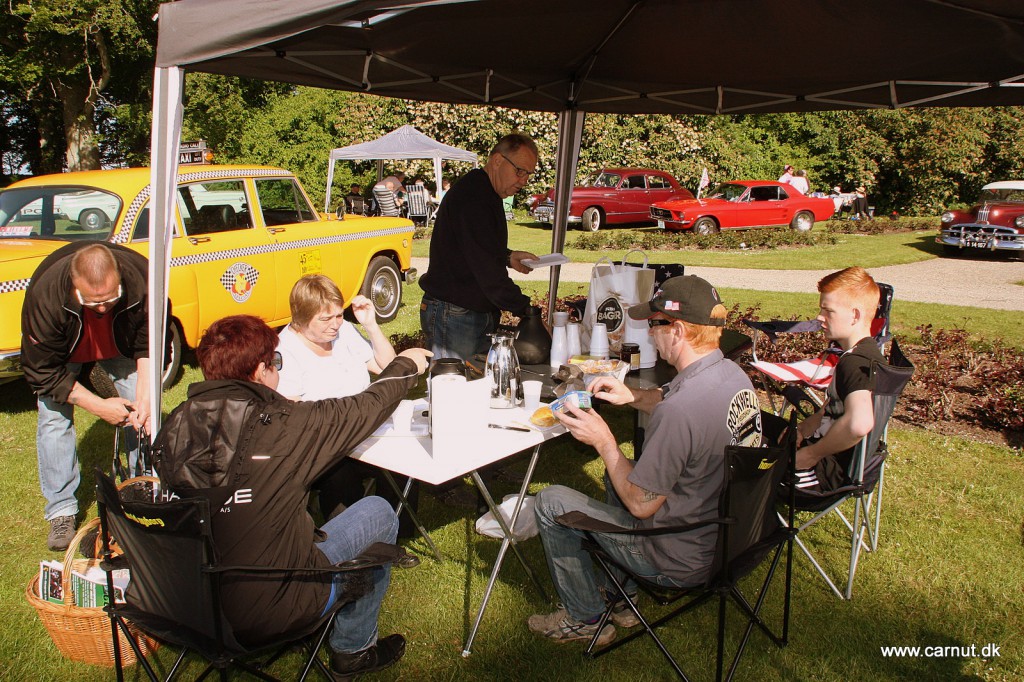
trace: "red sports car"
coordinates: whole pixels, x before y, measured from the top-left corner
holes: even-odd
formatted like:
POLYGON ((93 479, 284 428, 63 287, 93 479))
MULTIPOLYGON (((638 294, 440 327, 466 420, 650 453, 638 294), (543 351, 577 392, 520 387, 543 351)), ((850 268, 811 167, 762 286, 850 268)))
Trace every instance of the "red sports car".
POLYGON ((827 220, 834 212, 835 206, 831 198, 822 198, 804 195, 789 185, 773 181, 743 180, 720 184, 701 199, 673 200, 654 203, 650 208, 650 216, 669 230, 690 230, 699 234, 713 234, 725 229, 779 226, 789 225, 793 230, 806 231, 811 229, 815 221, 827 220))
MULTIPOLYGON (((569 225, 580 224, 585 230, 596 231, 609 224, 650 222, 649 208, 652 203, 676 198, 681 199, 693 198, 692 193, 680 186, 677 180, 667 172, 657 170, 637 168, 606 168, 587 178, 582 185, 573 188, 568 219, 569 225)), ((552 190, 548 195, 548 200, 542 202, 533 209, 534 218, 541 223, 553 223, 554 206, 552 190)))

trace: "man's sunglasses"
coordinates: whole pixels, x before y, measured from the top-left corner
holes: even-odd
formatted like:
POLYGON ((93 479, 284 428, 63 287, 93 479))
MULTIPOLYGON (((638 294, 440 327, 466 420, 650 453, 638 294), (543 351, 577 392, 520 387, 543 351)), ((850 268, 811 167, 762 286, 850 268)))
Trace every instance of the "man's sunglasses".
POLYGON ((673 324, 677 320, 671 319, 655 318, 651 318, 647 320, 649 328, 653 328, 661 326, 665 326, 673 324))
POLYGON ((103 306, 109 306, 118 302, 123 297, 123 289, 122 285, 119 285, 117 295, 109 299, 102 301, 85 301, 80 291, 76 287, 75 291, 80 305, 87 308, 94 309, 103 306))
POLYGON ((274 351, 271 361, 271 365, 276 371, 281 371, 283 364, 283 357, 279 351, 274 351))

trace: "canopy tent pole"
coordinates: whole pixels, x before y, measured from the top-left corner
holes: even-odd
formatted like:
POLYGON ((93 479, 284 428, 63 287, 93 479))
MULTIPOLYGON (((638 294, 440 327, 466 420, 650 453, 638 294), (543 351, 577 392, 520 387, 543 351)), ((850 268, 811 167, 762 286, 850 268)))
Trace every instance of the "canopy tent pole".
MULTIPOLYGON (((556 155, 555 186, 554 194, 555 206, 554 221, 552 229, 552 253, 562 253, 564 248, 571 194, 574 185, 580 150, 585 113, 578 109, 568 109, 558 113, 558 143, 556 155)), ((551 267, 549 277, 548 310, 548 320, 551 321, 554 303, 557 299, 560 270, 560 265, 551 267)))
POLYGON ((161 424, 162 386, 165 341, 167 333, 169 258, 175 222, 175 203, 179 144, 182 122, 182 97, 184 72, 177 67, 157 67, 154 76, 153 115, 151 145, 151 180, 152 206, 149 217, 149 232, 148 293, 149 351, 151 379, 150 401, 152 426, 150 430, 151 438, 158 432, 161 424))
POLYGON ((436 155, 433 160, 433 167, 435 179, 435 189, 433 195, 435 196, 442 190, 442 158, 436 155))
POLYGON ((330 213, 330 203, 336 160, 332 158, 329 163, 327 177, 327 182, 325 194, 325 204, 324 213, 330 213))

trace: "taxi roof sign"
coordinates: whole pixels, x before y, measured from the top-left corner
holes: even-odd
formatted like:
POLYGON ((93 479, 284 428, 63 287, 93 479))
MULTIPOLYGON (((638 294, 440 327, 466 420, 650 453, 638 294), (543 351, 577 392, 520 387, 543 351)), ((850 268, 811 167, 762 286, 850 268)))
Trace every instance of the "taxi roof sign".
POLYGON ((208 149, 204 140, 199 140, 195 141, 184 141, 180 143, 179 150, 179 165, 188 165, 207 164, 212 162, 213 158, 213 153, 208 149))

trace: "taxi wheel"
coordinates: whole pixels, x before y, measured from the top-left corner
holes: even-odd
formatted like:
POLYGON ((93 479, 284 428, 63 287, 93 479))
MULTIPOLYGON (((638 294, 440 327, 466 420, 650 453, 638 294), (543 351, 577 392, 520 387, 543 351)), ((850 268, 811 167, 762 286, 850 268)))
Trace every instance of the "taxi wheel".
POLYGON ((396 318, 401 299, 402 291, 401 276, 397 267, 391 259, 385 256, 375 256, 370 263, 360 293, 366 297, 372 302, 379 322, 383 323, 391 321, 396 318))
POLYGON ((182 364, 182 352, 183 348, 181 331, 177 323, 173 320, 168 320, 168 344, 165 357, 165 366, 162 378, 162 385, 164 390, 171 388, 176 382, 181 374, 182 364))
POLYGON ((109 221, 106 215, 102 210, 96 209, 87 209, 80 214, 79 219, 79 223, 86 231, 97 231, 106 228, 109 221))

